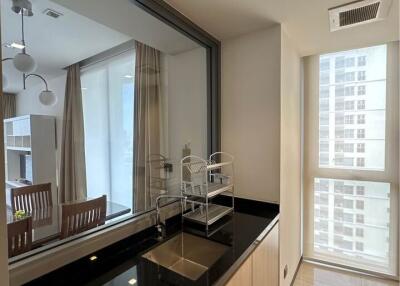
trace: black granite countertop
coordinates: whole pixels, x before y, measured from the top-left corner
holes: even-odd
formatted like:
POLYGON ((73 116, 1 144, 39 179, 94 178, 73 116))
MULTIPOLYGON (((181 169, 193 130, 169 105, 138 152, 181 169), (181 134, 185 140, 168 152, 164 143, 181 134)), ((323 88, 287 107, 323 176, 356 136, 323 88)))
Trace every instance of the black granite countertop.
MULTIPOLYGON (((163 285, 206 285, 223 284, 249 254, 255 246, 255 240, 272 226, 272 222, 276 220, 280 210, 276 205, 240 199, 236 199, 235 204, 235 212, 215 224, 206 235, 203 227, 186 223, 182 226, 180 216, 167 220, 167 236, 165 241, 184 231, 193 234, 201 236, 228 246, 227 250, 196 282, 152 262, 142 257, 143 254, 162 243, 157 240, 155 228, 150 228, 70 264, 48 274, 27 284, 28 285, 84 285, 88 286, 97 285, 113 286, 126 285, 146 286, 163 285), (96 256, 96 260, 90 260, 91 256, 96 256)), ((223 199, 218 203, 225 203, 223 199)))

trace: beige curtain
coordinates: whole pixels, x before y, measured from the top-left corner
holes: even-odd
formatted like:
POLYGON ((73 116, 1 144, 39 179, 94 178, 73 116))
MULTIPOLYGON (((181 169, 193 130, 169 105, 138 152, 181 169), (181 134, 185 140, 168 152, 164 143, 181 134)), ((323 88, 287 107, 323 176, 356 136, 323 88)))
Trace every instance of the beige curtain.
POLYGON ((76 64, 69 67, 68 70, 65 94, 63 121, 61 155, 60 178, 60 201, 63 202, 78 200, 86 197, 86 180, 85 163, 84 140, 84 129, 80 72, 79 64, 76 64))
POLYGON ((16 116, 16 94, 4 93, 2 97, 2 105, 3 115, 4 119, 11 118, 16 116))
POLYGON ((151 169, 149 165, 149 159, 151 155, 160 153, 160 80, 160 52, 155 49, 138 42, 136 42, 135 85, 135 109, 134 120, 135 124, 134 129, 135 139, 134 154, 134 211, 137 212, 148 210, 152 207, 150 183, 151 183, 151 169))

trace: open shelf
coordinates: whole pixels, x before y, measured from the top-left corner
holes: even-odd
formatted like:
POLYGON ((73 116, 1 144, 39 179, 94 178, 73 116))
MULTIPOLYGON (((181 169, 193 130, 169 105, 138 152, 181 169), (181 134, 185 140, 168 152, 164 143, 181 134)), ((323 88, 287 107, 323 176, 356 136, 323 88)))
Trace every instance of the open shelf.
POLYGON ((224 192, 226 192, 232 190, 233 186, 233 184, 228 184, 212 183, 208 183, 208 191, 205 193, 201 193, 201 187, 199 186, 195 186, 193 191, 190 186, 188 189, 187 187, 186 191, 182 191, 184 195, 192 195, 198 197, 206 197, 211 198, 216 196, 224 192))
POLYGON ((233 211, 233 208, 220 205, 213 204, 209 204, 208 207, 208 221, 206 221, 206 211, 205 207, 201 208, 200 207, 195 209, 194 211, 190 211, 184 214, 183 215, 184 218, 188 220, 193 221, 204 225, 208 224, 209 226, 224 216, 228 214, 233 211))

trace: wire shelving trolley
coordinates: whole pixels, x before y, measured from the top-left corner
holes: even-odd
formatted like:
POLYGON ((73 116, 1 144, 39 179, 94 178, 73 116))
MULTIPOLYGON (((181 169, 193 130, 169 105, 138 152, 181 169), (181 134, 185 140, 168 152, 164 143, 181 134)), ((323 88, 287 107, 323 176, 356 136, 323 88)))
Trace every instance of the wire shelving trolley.
POLYGON ((184 219, 205 225, 207 232, 210 225, 234 210, 234 158, 231 154, 224 152, 217 152, 210 155, 208 161, 196 156, 192 155, 182 158, 181 163, 181 195, 187 197, 186 203, 191 204, 191 210, 183 214, 184 219), (231 205, 229 207, 212 203, 213 198, 223 193, 231 196, 231 205))

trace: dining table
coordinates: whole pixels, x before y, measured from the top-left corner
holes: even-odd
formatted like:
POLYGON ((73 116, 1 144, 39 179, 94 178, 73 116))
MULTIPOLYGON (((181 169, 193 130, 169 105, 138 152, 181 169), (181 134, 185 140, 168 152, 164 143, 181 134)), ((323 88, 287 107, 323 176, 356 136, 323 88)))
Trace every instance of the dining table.
MULTIPOLYGON (((62 210, 63 204, 57 204, 50 207, 35 209, 28 213, 32 218, 32 245, 34 248, 54 240, 58 240, 60 238, 62 210)), ((131 212, 130 208, 115 202, 107 201, 106 204, 106 218, 105 216, 106 223, 112 220, 120 217, 131 212)), ((17 220, 12 210, 11 206, 7 205, 7 223, 11 223, 17 220)), ((90 200, 90 198, 66 203, 67 204, 82 202, 86 200, 90 200)))

